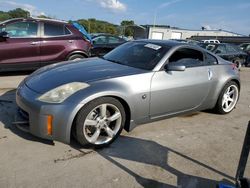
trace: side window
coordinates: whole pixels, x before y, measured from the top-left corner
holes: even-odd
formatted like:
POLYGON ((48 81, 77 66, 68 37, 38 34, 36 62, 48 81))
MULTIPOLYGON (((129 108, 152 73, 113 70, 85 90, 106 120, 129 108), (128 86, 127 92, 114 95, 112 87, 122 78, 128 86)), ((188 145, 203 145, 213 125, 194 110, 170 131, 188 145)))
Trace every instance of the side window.
POLYGON ((208 53, 206 53, 206 60, 205 61, 206 65, 213 65, 218 64, 218 62, 216 58, 210 54, 208 53))
POLYGON ((16 22, 6 25, 6 26, 4 30, 10 34, 8 35, 12 38, 20 38, 31 37, 35 37, 37 36, 38 28, 38 24, 35 22, 16 22))
POLYGON ((93 42, 95 44, 106 44, 106 37, 104 36, 99 36, 95 38, 94 37, 93 42))
POLYGON ((113 44, 122 42, 121 41, 119 38, 115 37, 109 36, 108 39, 108 43, 113 44))
POLYGON ((223 45, 218 45, 217 49, 213 52, 216 54, 223 54, 227 53, 226 50, 225 46, 223 45))
POLYGON ((186 48, 181 48, 183 49, 179 49, 175 52, 172 55, 169 59, 169 63, 173 63, 177 65, 183 65, 187 67, 193 67, 202 66, 203 64, 204 56, 203 58, 203 53, 197 50, 186 48))
POLYGON ((4 26, 0 26, 0 32, 3 32, 5 30, 4 26))
POLYGON ((238 51, 234 48, 234 47, 230 45, 226 45, 226 50, 231 53, 238 51))
POLYGON ((210 44, 206 46, 206 49, 210 51, 213 51, 214 50, 216 46, 214 44, 210 44))
POLYGON ((70 34, 70 33, 66 27, 62 24, 45 23, 44 23, 44 35, 47 36, 61 36, 70 34))

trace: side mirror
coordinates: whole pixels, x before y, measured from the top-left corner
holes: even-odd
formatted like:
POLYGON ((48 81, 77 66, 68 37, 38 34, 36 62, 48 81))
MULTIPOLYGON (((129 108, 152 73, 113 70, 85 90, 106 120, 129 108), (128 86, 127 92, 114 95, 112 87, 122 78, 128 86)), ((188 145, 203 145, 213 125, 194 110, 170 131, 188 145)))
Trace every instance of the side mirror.
POLYGON ((4 31, 0 33, 0 37, 3 38, 9 38, 9 34, 5 31, 4 31))
POLYGON ((166 64, 164 67, 166 71, 185 71, 186 67, 187 66, 181 65, 176 65, 166 64))

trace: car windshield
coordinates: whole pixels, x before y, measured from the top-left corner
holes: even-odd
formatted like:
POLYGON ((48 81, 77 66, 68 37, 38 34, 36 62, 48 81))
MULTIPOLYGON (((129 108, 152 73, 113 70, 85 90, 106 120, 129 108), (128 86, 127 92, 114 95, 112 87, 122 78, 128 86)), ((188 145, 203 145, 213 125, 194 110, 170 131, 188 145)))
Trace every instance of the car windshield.
POLYGON ((149 42, 136 41, 132 42, 128 42, 118 47, 103 57, 105 59, 112 62, 117 63, 124 65, 142 69, 147 70, 152 70, 158 63, 170 48, 166 46, 162 46, 158 44, 156 44, 149 42))

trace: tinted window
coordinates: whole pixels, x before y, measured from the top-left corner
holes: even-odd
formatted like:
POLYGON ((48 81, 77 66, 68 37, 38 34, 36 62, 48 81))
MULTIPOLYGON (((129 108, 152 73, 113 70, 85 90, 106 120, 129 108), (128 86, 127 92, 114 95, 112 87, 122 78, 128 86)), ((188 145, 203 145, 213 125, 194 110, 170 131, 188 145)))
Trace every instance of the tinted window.
POLYGON ((183 49, 179 49, 173 53, 169 59, 169 63, 173 63, 177 65, 185 65, 187 67, 194 67, 203 65, 203 53, 197 50, 190 49, 186 48, 181 48, 183 49))
POLYGON ((106 36, 99 36, 95 38, 94 37, 93 42, 95 44, 105 44, 106 42, 106 36))
POLYGON ((237 52, 238 50, 232 46, 230 45, 226 45, 226 49, 227 51, 232 53, 233 52, 237 52))
POLYGON ((208 65, 213 65, 218 64, 217 59, 215 57, 208 53, 206 53, 206 59, 205 63, 208 65))
POLYGON ((200 47, 207 49, 205 50, 213 51, 216 47, 216 45, 215 44, 205 43, 207 44, 204 43, 199 45, 202 46, 200 47))
POLYGON ((109 38, 108 36, 108 43, 112 43, 110 44, 115 43, 121 43, 122 41, 122 40, 116 37, 114 37, 110 36, 109 38))
POLYGON ((250 50, 250 45, 246 45, 248 46, 244 49, 246 50, 250 50))
POLYGON ((138 42, 129 42, 122 45, 116 48, 109 53, 104 56, 104 59, 117 63, 141 69, 152 70, 158 63, 166 53, 169 49, 169 47, 163 46, 156 44, 144 42, 140 41, 142 42, 136 41, 138 42))
POLYGON ((63 25, 61 24, 45 23, 44 24, 44 35, 47 36, 60 36, 70 34, 69 30, 63 25))
POLYGON ((2 26, 0 26, 0 32, 4 31, 4 27, 2 26))
POLYGON ((4 28, 1 29, 4 30, 9 33, 9 36, 12 37, 16 38, 31 37, 36 37, 37 35, 38 28, 38 24, 34 22, 17 22, 15 23, 9 24, 4 28))
POLYGON ((224 45, 218 45, 218 46, 214 51, 214 53, 219 54, 223 54, 227 53, 226 49, 224 45))

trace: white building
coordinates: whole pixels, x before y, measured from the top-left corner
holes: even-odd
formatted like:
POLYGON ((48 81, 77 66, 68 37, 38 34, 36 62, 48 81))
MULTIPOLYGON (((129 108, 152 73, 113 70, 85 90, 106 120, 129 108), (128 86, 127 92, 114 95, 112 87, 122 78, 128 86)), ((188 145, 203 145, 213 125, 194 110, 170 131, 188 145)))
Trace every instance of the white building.
POLYGON ((218 36, 229 37, 237 36, 241 36, 243 35, 239 34, 223 30, 193 30, 174 28, 166 26, 156 26, 148 25, 142 26, 134 25, 136 26, 132 26, 132 27, 134 31, 134 38, 137 39, 141 38, 156 39, 166 40, 171 39, 186 39, 191 37, 192 36, 209 36, 215 38, 218 36))
POLYGON ((242 36, 242 35, 235 33, 227 31, 221 30, 195 30, 179 29, 163 27, 154 27, 150 26, 148 29, 148 38, 151 39, 165 39, 163 40, 172 39, 186 39, 191 37, 192 36, 233 36, 242 36))

